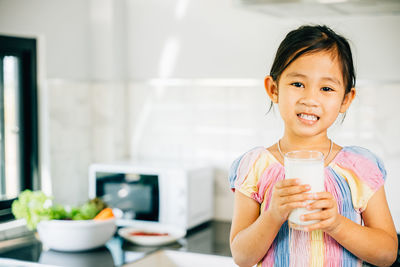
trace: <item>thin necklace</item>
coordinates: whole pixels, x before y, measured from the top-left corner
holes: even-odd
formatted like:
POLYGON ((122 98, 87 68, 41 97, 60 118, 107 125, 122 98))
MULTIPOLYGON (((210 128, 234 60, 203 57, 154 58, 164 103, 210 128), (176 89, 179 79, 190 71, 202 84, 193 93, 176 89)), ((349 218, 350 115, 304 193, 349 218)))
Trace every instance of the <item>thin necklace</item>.
MULTIPOLYGON (((331 152, 332 151, 333 143, 331 139, 329 139, 330 141, 330 148, 327 154, 324 158, 324 160, 326 160, 331 152)), ((278 145, 278 150, 282 157, 284 158, 284 155, 281 150, 280 145, 280 140, 278 140, 277 147, 278 145)))

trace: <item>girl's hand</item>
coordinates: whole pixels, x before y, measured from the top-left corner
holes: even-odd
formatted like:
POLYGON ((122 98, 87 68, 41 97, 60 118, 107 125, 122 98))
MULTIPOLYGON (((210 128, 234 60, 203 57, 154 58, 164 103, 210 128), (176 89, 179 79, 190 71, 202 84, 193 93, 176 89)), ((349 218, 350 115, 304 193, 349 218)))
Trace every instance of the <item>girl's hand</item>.
POLYGON ((304 221, 315 220, 321 220, 317 223, 305 226, 303 229, 307 231, 311 231, 319 229, 329 234, 337 231, 340 224, 340 220, 341 216, 338 212, 337 202, 330 192, 320 192, 309 194, 315 201, 305 206, 309 210, 320 209, 322 210, 303 215, 299 218, 304 221))
POLYGON ((311 199, 311 195, 304 192, 308 192, 311 188, 308 184, 300 185, 299 179, 284 179, 276 183, 273 188, 271 199, 268 209, 271 216, 278 222, 282 224, 287 220, 288 216, 293 209, 307 206, 306 200, 311 199))

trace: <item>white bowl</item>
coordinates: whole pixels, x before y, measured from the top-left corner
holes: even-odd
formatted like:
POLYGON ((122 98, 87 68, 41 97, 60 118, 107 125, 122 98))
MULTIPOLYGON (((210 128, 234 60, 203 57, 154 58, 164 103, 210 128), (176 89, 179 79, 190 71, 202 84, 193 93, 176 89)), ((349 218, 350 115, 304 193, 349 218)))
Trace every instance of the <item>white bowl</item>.
POLYGON ((115 218, 102 221, 90 220, 59 220, 41 221, 37 226, 37 230, 41 241, 45 247, 61 251, 80 251, 93 249, 102 246, 114 235, 116 229, 115 218))

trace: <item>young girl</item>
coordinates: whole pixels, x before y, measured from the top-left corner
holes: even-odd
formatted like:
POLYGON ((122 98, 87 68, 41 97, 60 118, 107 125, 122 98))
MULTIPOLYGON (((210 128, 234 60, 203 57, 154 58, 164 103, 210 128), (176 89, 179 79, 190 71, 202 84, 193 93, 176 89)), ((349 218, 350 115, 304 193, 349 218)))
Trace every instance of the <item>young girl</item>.
POLYGON ((397 254, 397 235, 387 203, 383 184, 386 177, 386 172, 382 163, 373 153, 364 148, 353 146, 342 147, 332 142, 327 135, 327 130, 334 122, 340 113, 345 113, 355 96, 355 77, 350 46, 344 38, 325 26, 302 26, 288 34, 279 47, 269 75, 265 79, 266 91, 273 103, 277 104, 284 123, 284 134, 277 143, 268 148, 258 147, 249 151, 232 163, 230 174, 231 187, 235 192, 234 212, 231 229, 230 245, 234 260, 240 266, 252 266, 257 263, 261 266, 361 266, 363 260, 378 266, 389 266, 395 261, 397 254), (325 175, 324 180, 325 192, 309 193, 310 185, 302 184, 296 179, 285 179, 284 174, 283 157, 284 153, 297 150, 317 150, 325 155, 325 175), (319 220, 319 222, 306 226, 301 230, 289 228, 287 221, 289 213, 294 209, 302 207, 315 211, 301 217, 302 221, 319 220))

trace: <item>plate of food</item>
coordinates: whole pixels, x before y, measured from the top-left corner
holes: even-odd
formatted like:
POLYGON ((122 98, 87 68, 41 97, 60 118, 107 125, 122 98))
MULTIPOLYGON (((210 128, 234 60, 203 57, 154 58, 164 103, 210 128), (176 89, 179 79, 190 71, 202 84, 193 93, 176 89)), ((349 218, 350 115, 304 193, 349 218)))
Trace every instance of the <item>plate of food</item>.
POLYGON ((180 228, 172 226, 168 226, 164 226, 152 227, 151 226, 147 227, 140 226, 136 227, 126 227, 119 229, 118 234, 126 240, 135 244, 145 246, 157 246, 169 244, 174 242, 182 238, 186 235, 186 231, 180 228))

